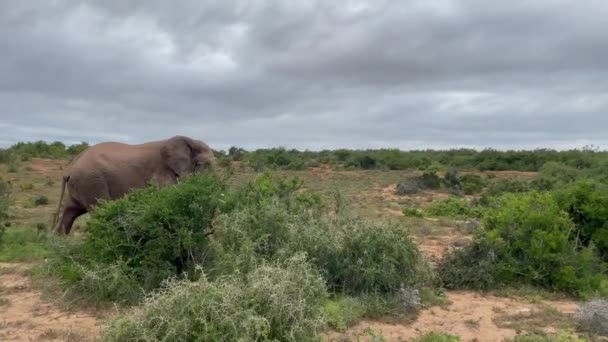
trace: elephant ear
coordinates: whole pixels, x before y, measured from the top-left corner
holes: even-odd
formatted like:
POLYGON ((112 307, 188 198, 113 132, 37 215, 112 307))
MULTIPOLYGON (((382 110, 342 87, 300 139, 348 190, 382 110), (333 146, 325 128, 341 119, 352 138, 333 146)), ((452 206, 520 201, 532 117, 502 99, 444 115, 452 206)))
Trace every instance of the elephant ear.
POLYGON ((185 173, 191 172, 192 166, 192 147, 188 138, 179 136, 177 136, 168 140, 161 148, 161 155, 166 164, 178 177, 182 177, 185 173))

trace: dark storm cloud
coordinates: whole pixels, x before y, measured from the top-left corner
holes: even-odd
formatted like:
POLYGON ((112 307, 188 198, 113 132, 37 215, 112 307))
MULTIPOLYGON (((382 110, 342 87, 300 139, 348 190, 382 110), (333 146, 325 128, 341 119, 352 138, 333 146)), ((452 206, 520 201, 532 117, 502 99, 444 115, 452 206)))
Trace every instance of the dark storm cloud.
POLYGON ((221 149, 234 145, 249 147, 282 146, 302 148, 368 147, 439 148, 463 146, 485 148, 579 147, 591 143, 605 147, 608 142, 608 41, 603 37, 608 29, 608 3, 602 0, 573 2, 560 0, 499 2, 475 0, 463 1, 184 1, 63 1, 0 2, 0 145, 32 139, 57 140, 68 142, 114 140, 138 142, 180 134, 194 135, 221 149))

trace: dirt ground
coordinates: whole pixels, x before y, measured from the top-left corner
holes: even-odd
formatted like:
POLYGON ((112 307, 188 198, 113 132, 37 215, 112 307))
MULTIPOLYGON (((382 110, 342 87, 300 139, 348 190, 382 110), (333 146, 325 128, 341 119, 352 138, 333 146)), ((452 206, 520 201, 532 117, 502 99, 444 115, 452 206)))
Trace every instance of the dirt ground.
MULTIPOLYGON (((533 303, 527 300, 485 295, 464 291, 447 292, 448 305, 441 307, 433 307, 422 311, 415 321, 401 324, 389 323, 378 321, 362 321, 344 333, 331 333, 326 336, 326 341, 348 341, 365 340, 365 332, 370 329, 383 335, 387 341, 406 341, 430 331, 444 332, 459 336, 465 341, 500 341, 514 337, 518 332, 514 329, 497 326, 494 321, 497 317, 510 314, 532 315, 542 309, 543 305, 552 307, 567 315, 573 314, 577 307, 574 301, 546 301, 533 303)), ((42 299, 40 293, 31 287, 30 279, 23 274, 30 265, 17 263, 0 263, 0 282, 2 298, 6 301, 0 308, 0 341, 93 341, 99 332, 101 321, 93 311, 65 311, 55 304, 42 299)), ((555 332, 556 328, 549 325, 540 329, 546 332, 555 332)))
MULTIPOLYGON (((345 334, 333 333, 328 337, 327 341, 344 341, 362 339, 368 329, 383 335, 387 341, 407 341, 418 336, 431 331, 447 333, 458 336, 464 341, 497 342, 516 336, 517 330, 497 326, 494 320, 499 316, 518 314, 523 316, 524 321, 527 314, 531 316, 540 311, 543 304, 558 310, 565 315, 572 315, 577 309, 576 303, 568 301, 545 301, 541 303, 531 303, 526 301, 493 296, 484 296, 476 293, 463 291, 447 292, 447 297, 451 304, 445 307, 435 307, 422 311, 414 323, 408 324, 393 324, 374 321, 364 321, 351 328, 345 334)), ((549 325, 540 329, 548 333, 553 333, 556 329, 549 325)))
POLYGON ((39 291, 32 288, 30 278, 24 275, 30 265, 17 263, 0 263, 0 296, 3 302, 0 308, 0 340, 5 341, 92 341, 94 336, 98 335, 98 327, 95 312, 88 312, 81 310, 72 312, 64 311, 54 304, 43 300, 39 291))

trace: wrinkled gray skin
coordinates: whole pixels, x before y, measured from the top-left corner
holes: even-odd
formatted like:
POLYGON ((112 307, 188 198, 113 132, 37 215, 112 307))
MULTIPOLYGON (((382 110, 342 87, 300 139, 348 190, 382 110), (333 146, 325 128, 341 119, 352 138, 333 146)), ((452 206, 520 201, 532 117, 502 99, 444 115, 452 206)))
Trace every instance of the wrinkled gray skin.
POLYGON ((75 219, 89 211, 96 205, 99 199, 111 200, 120 198, 132 189, 146 187, 150 182, 163 186, 176 184, 180 178, 193 173, 212 169, 215 163, 213 153, 210 147, 202 141, 182 136, 175 136, 169 139, 134 145, 112 142, 101 143, 90 147, 78 156, 64 171, 60 201, 53 223, 55 227, 66 187, 68 190, 62 216, 56 229, 57 233, 69 234, 75 219))

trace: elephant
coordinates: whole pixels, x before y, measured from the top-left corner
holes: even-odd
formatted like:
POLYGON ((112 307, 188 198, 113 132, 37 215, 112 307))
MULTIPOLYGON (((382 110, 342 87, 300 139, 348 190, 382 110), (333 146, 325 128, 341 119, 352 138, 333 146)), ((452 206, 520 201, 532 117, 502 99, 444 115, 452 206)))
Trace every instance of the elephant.
POLYGON ((117 142, 104 142, 91 146, 72 160, 65 169, 62 178, 61 193, 58 206, 52 224, 55 229, 56 233, 68 235, 76 218, 90 211, 102 200, 112 200, 120 198, 133 189, 146 187, 150 184, 154 183, 160 186, 166 186, 178 183, 181 178, 190 174, 214 170, 215 164, 215 158, 212 150, 206 143, 186 136, 177 135, 167 139, 131 145, 117 142), (68 193, 62 215, 61 220, 57 220, 61 209, 66 188, 68 193))

